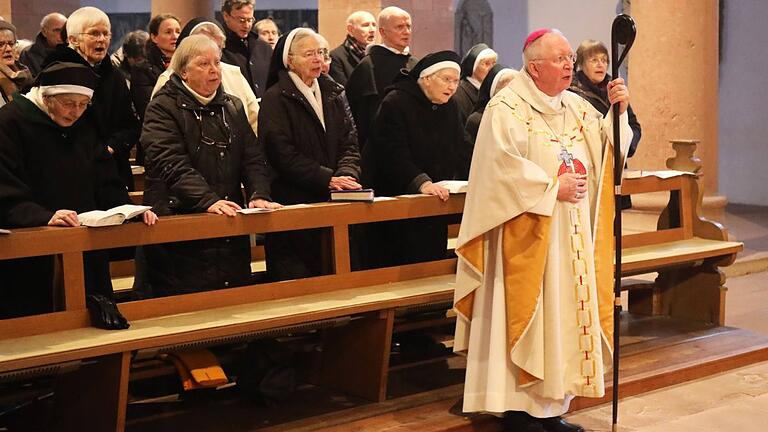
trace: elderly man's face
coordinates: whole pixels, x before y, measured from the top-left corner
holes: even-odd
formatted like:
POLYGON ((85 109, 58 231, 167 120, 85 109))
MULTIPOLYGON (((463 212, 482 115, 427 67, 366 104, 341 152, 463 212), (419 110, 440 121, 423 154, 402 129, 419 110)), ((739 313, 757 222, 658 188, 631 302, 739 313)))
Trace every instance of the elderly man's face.
POLYGON ((361 44, 366 46, 374 43, 377 25, 374 16, 367 13, 358 15, 347 27, 348 33, 361 44))
POLYGON ((411 44, 411 19, 409 15, 396 15, 391 17, 383 23, 380 31, 383 43, 392 48, 402 51, 411 44))
POLYGON ((110 27, 103 23, 100 23, 86 28, 83 33, 68 36, 74 39, 77 50, 90 64, 95 64, 104 59, 107 54, 111 39, 111 34, 110 27))
POLYGON ((574 54, 567 40, 561 35, 554 33, 550 33, 542 36, 540 51, 540 58, 534 59, 529 63, 529 71, 536 85, 541 91, 550 96, 555 96, 559 94, 570 87, 572 79, 573 71, 574 54))
POLYGON ((70 127, 79 119, 88 107, 91 101, 90 97, 84 95, 72 93, 68 93, 51 96, 46 96, 45 101, 48 111, 49 117, 58 125, 64 127, 70 127))
POLYGON ((223 12, 222 16, 227 27, 241 38, 243 39, 247 37, 251 29, 254 22, 253 12, 255 8, 251 5, 245 5, 238 9, 233 9, 229 12, 223 12))
POLYGON ((0 63, 1 63, 7 66, 11 66, 14 65, 16 60, 14 54, 14 49, 17 43, 16 38, 13 32, 9 30, 0 30, 0 63))
POLYGON ((61 36, 62 31, 66 23, 66 19, 62 16, 50 17, 46 24, 41 30, 44 37, 50 47, 55 47, 63 42, 61 36))
POLYGON ((426 77, 420 81, 420 85, 427 98, 433 103, 441 105, 448 102, 455 93, 458 87, 460 75, 458 71, 454 69, 446 68, 438 71, 433 74, 426 77))
POLYGON ((221 82, 220 50, 211 48, 204 51, 192 58, 180 75, 183 81, 196 92, 204 97, 209 97, 215 94, 221 82))

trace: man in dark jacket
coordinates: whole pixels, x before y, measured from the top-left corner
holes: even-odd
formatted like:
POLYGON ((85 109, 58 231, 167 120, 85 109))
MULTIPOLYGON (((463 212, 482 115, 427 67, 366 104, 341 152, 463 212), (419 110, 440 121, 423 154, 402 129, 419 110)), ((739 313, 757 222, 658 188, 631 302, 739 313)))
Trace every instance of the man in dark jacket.
POLYGON ((254 8, 254 0, 225 0, 222 5, 222 14, 226 39, 226 43, 222 53, 222 62, 238 66, 253 90, 257 98, 261 98, 266 90, 266 82, 272 50, 269 44, 260 39, 251 29, 254 22, 253 12, 254 8))
POLYGON ((385 88, 391 85, 402 68, 409 69, 419 60, 410 55, 411 29, 411 18, 408 12, 396 7, 387 7, 381 11, 378 17, 378 26, 382 41, 381 44, 371 46, 368 50, 368 54, 353 71, 346 85, 346 94, 358 132, 358 141, 362 151, 368 141, 372 123, 384 95, 385 88))
POLYGON ((55 49, 55 47, 63 42, 61 35, 66 22, 66 17, 60 13, 55 12, 47 15, 41 20, 41 30, 36 37, 35 42, 27 49, 22 52, 18 60, 29 69, 33 76, 38 76, 45 58, 55 49))
POLYGON ((373 44, 375 40, 376 28, 376 21, 373 15, 366 11, 356 11, 349 15, 347 19, 347 35, 345 40, 342 44, 331 51, 330 56, 332 60, 329 75, 338 83, 345 86, 354 68, 357 67, 365 55, 367 47, 373 44))
MULTIPOLYGON (((452 99, 459 82, 459 57, 451 51, 442 51, 425 56, 409 73, 403 72, 387 90, 373 125, 373 133, 363 155, 363 172, 366 185, 372 185, 377 195, 389 196, 420 193, 434 195, 444 200, 448 200, 448 190, 438 184, 441 180, 467 179, 470 154, 464 139, 463 126, 459 124, 456 104, 452 99)), ((447 239, 447 220, 441 217, 383 223, 372 231, 369 249, 378 251, 380 255, 371 262, 374 267, 406 264, 445 258, 447 239)))

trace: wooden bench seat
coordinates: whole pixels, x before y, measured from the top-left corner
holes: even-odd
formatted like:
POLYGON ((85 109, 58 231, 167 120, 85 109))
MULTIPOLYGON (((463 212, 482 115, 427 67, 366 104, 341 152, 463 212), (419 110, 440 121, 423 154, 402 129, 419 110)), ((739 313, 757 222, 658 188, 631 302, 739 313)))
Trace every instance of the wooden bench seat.
POLYGON ((622 253, 622 276, 629 276, 657 271, 667 267, 690 264, 701 260, 725 256, 734 256, 743 249, 743 243, 739 242, 706 239, 695 237, 693 238, 631 248, 623 248, 622 253))

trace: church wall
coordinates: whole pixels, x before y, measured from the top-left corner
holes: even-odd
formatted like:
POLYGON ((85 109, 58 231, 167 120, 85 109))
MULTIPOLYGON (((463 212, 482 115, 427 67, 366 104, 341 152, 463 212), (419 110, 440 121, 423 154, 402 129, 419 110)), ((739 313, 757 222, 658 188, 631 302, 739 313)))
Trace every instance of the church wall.
POLYGON ((725 0, 722 42, 722 55, 720 67, 720 128, 719 132, 720 192, 726 196, 730 202, 747 204, 768 205, 768 128, 765 111, 759 108, 768 98, 768 88, 764 71, 768 69, 768 58, 765 54, 765 48, 768 44, 768 33, 761 30, 768 21, 768 2, 761 0, 741 0, 737 2, 725 0))
POLYGON ((522 64, 521 55, 521 49, 522 43, 528 33, 528 1, 492 0, 488 0, 494 15, 494 30, 493 34, 494 40, 493 48, 499 55, 499 62, 507 65, 516 69, 520 68, 522 64))

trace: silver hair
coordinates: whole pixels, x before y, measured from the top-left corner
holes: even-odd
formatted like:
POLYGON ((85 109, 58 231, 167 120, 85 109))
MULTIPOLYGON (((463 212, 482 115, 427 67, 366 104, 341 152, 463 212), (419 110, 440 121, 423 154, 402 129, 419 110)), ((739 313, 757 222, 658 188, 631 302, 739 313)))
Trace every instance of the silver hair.
POLYGON ((62 18, 66 21, 67 17, 62 14, 58 12, 54 12, 48 14, 43 17, 40 23, 40 27, 41 29, 45 27, 48 23, 48 22, 54 18, 62 18))
POLYGON ((185 37, 172 56, 170 67, 169 67, 177 73, 184 72, 192 59, 208 50, 213 50, 217 53, 221 51, 219 47, 210 37, 200 34, 185 37))
POLYGON ((66 29, 68 37, 77 37, 80 33, 84 33, 87 28, 100 24, 104 24, 109 29, 111 29, 110 21, 106 13, 95 7, 88 6, 75 10, 69 17, 66 22, 66 29))
POLYGON ((528 45, 524 50, 522 55, 523 63, 525 70, 529 72, 528 66, 529 62, 540 58, 541 54, 541 47, 543 39, 550 34, 555 34, 560 36, 565 37, 561 31, 557 29, 551 29, 551 32, 545 34, 540 37, 533 42, 528 45))
POLYGON ((294 49, 300 41, 310 37, 315 37, 319 41, 321 40, 316 36, 319 36, 315 31, 309 28, 302 28, 297 31, 292 40, 290 47, 288 47, 288 55, 290 56, 295 54, 294 49))
POLYGON ((407 16, 411 18, 410 14, 406 11, 398 7, 394 6, 390 6, 381 10, 377 18, 377 27, 385 27, 384 24, 390 19, 395 16, 399 16, 403 15, 407 16))
POLYGON ((349 25, 353 25, 355 22, 355 20, 360 18, 364 16, 369 16, 375 19, 377 19, 369 12, 364 10, 360 10, 358 11, 353 12, 347 17, 346 24, 349 25))

